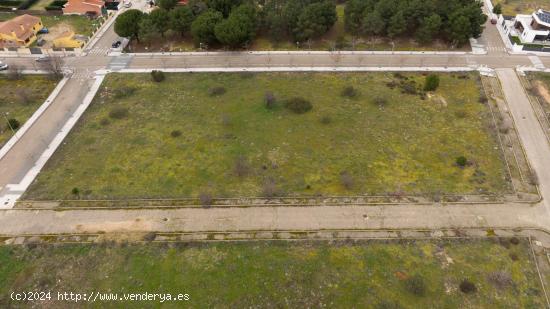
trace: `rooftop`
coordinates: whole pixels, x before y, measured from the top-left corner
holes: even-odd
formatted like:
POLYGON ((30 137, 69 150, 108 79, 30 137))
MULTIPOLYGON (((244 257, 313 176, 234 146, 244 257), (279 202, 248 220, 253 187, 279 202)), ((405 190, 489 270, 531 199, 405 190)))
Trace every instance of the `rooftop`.
POLYGON ((32 36, 33 32, 33 26, 40 22, 40 18, 26 14, 24 15, 18 16, 14 18, 4 22, 0 23, 0 32, 9 35, 13 33, 20 39, 24 40, 32 36))

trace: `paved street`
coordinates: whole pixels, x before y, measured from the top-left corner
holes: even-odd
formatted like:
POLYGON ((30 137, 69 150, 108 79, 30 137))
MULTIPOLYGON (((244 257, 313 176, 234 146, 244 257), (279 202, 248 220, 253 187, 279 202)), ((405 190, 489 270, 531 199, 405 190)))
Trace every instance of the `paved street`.
POLYGON ((524 227, 547 228, 547 215, 542 207, 532 207, 525 204, 511 204, 507 205, 404 205, 382 206, 329 206, 307 207, 242 207, 205 209, 197 208, 175 209, 109 210, 36 211, 14 210, 0 212, 0 235, 68 233, 127 232, 156 231, 161 232, 247 231, 292 230, 296 231, 334 229, 428 229, 472 227, 477 228, 507 228, 524 227))
MULTIPOLYGON (((533 112, 514 70, 518 67, 550 66, 550 58, 508 54, 503 51, 503 44, 494 28, 489 28, 480 41, 487 45, 488 55, 456 54, 413 54, 325 53, 216 53, 185 55, 143 55, 108 57, 106 55, 112 42, 116 37, 111 26, 90 49, 90 53, 84 57, 68 57, 65 63, 74 73, 55 101, 0 162, 0 187, 19 182, 75 109, 82 101, 91 84, 95 70, 192 68, 311 67, 346 67, 353 68, 372 67, 393 68, 424 67, 472 67, 485 66, 496 69, 529 160, 539 175, 541 192, 546 199, 538 205, 518 204, 494 205, 409 205, 357 207, 349 206, 319 207, 270 207, 190 209, 94 210, 49 211, 8 210, 0 212, 0 234, 142 231, 226 231, 292 229, 297 230, 341 229, 475 227, 535 227, 550 230, 549 207, 545 202, 550 196, 550 172, 547 168, 547 160, 550 156, 550 148, 533 112)), ((37 68, 33 58, 9 58, 1 59, 9 64, 23 65, 30 69, 37 68)))
POLYGON ((498 77, 501 82, 504 94, 514 120, 529 161, 533 168, 537 173, 541 195, 547 198, 542 201, 546 208, 548 214, 550 214, 550 169, 548 168, 550 155, 550 145, 545 141, 546 137, 519 79, 515 71, 511 69, 499 69, 497 72, 498 77))

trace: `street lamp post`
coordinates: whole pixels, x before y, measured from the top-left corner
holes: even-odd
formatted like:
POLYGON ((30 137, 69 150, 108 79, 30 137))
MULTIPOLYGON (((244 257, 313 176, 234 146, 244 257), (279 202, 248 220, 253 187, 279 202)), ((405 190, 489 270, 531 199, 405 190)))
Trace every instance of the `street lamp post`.
POLYGON ((13 134, 15 134, 15 131, 10 122, 7 116, 10 114, 7 112, 6 112, 2 115, 4 115, 4 119, 5 118, 9 128, 10 128, 13 134))

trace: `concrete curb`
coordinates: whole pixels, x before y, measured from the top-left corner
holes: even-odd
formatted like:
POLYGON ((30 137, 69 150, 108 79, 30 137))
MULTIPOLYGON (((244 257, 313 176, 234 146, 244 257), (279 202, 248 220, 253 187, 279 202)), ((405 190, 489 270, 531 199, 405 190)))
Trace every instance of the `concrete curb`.
POLYGON ((134 56, 219 56, 242 55, 462 55, 473 54, 473 52, 435 51, 239 51, 213 52, 206 51, 202 52, 164 52, 142 53, 109 52, 107 56, 119 56, 123 54, 134 56))
POLYGON ((58 84, 46 100, 25 123, 8 141, 0 150, 0 160, 6 155, 17 142, 21 136, 23 136, 28 130, 37 120, 52 103, 58 95, 68 80, 65 76, 58 84))
MULTIPOLYGON (((34 74, 45 75, 49 73, 51 73, 45 70, 23 70, 22 69, 21 74, 34 74)), ((2 71, 1 70, 0 75, 6 75, 9 73, 6 71, 2 71)))
POLYGON ((104 69, 96 71, 96 74, 121 73, 148 73, 154 70, 158 70, 169 73, 176 73, 209 72, 386 72, 390 71, 397 72, 461 72, 482 70, 487 71, 487 68, 479 66, 474 66, 470 67, 233 67, 229 68, 225 67, 201 68, 165 68, 130 69, 112 70, 104 69))

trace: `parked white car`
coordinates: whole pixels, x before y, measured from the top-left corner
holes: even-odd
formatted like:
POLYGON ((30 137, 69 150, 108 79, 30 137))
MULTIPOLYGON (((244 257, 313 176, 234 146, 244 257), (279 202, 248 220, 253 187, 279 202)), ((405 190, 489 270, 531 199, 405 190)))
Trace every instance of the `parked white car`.
POLYGON ((0 71, 7 70, 9 66, 7 65, 9 64, 6 64, 0 61, 0 71))
POLYGON ((123 2, 123 6, 126 8, 130 8, 132 5, 133 4, 129 1, 127 0, 123 2))

